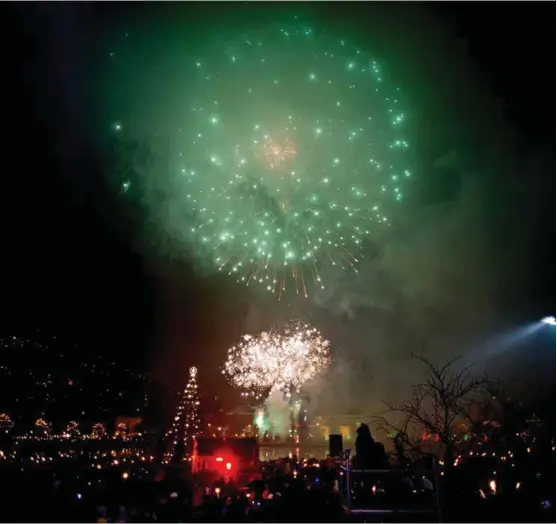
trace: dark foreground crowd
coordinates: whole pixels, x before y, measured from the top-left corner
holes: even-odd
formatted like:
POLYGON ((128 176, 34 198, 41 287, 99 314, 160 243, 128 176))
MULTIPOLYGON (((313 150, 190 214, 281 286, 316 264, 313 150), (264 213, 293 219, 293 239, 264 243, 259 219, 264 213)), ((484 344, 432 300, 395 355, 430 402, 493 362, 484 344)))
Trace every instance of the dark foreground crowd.
POLYGON ((183 475, 183 471, 169 469, 159 478, 136 480, 122 477, 114 472, 96 472, 96 477, 82 475, 76 479, 75 471, 47 470, 20 472, 9 479, 4 470, 0 490, 3 506, 3 521, 24 522, 203 522, 230 521, 234 522, 291 521, 325 521, 336 522, 344 519, 342 501, 333 483, 321 479, 322 469, 311 466, 287 473, 280 467, 265 465, 263 475, 243 486, 230 478, 210 476, 204 477, 183 475))
POLYGON ((444 477, 432 481, 425 468, 414 468, 395 475, 390 474, 368 477, 351 474, 350 508, 355 512, 350 515, 344 486, 346 472, 330 459, 320 462, 316 460, 298 462, 295 458, 264 463, 258 475, 246 482, 231 478, 211 476, 204 477, 187 475, 182 467, 153 471, 151 476, 140 478, 126 477, 116 470, 83 471, 75 468, 58 466, 50 469, 0 469, 0 501, 2 505, 2 521, 23 522, 315 522, 365 521, 370 522, 432 522, 436 521, 471 522, 555 522, 554 497, 540 496, 539 488, 516 490, 515 480, 500 479, 499 494, 489 493, 489 485, 480 490, 469 484, 469 475, 463 472, 454 477, 449 487, 444 477), (389 509, 393 512, 369 514, 358 513, 365 508, 374 510, 389 509))

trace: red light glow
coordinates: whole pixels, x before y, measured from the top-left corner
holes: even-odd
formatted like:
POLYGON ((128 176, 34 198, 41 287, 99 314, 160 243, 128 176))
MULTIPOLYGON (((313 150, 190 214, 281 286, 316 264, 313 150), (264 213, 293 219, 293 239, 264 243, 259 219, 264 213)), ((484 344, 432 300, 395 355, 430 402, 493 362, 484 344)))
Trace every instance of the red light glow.
POLYGON ((286 167, 293 162, 297 154, 295 146, 288 138, 280 139, 281 138, 274 139, 267 135, 266 135, 263 143, 260 147, 256 154, 257 157, 262 159, 266 167, 272 170, 286 167))

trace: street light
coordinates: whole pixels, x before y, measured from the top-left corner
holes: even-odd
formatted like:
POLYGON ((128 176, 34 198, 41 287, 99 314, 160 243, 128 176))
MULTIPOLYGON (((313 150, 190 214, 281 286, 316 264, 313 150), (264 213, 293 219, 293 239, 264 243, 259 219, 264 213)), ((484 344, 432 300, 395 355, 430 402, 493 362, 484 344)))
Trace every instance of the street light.
POLYGON ((557 324, 557 322, 555 316, 548 316, 541 319, 541 322, 548 325, 556 326, 557 324))

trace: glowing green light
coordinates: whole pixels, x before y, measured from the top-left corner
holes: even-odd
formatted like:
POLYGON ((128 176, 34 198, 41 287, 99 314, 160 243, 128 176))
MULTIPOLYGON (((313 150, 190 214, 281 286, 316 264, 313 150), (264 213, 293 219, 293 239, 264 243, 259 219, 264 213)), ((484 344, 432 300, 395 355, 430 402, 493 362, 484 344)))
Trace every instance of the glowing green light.
POLYGON ((322 284, 320 274, 329 265, 357 271, 358 262, 364 256, 364 237, 389 226, 382 209, 401 199, 410 171, 406 123, 408 114, 398 93, 392 90, 378 63, 368 59, 368 50, 354 48, 353 44, 306 27, 295 30, 274 28, 268 32, 264 27, 254 36, 227 43, 208 57, 200 55, 194 67, 186 65, 189 89, 183 89, 184 105, 193 109, 184 123, 177 141, 180 149, 172 151, 169 171, 174 178, 168 185, 176 193, 169 196, 168 207, 176 217, 185 216, 185 236, 202 256, 218 260, 217 268, 248 285, 258 281, 273 293, 310 293, 314 283, 322 284), (292 52, 303 68, 293 69, 292 52))

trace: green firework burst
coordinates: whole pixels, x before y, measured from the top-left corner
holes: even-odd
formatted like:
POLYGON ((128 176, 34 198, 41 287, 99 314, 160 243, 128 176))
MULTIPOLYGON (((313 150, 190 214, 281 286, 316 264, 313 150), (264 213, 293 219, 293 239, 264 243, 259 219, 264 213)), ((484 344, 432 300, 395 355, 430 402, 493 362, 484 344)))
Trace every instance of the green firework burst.
POLYGON ((374 58, 346 41, 318 33, 310 27, 295 26, 269 29, 218 45, 184 65, 188 82, 188 117, 177 137, 172 167, 175 177, 171 182, 194 221, 185 225, 188 239, 202 255, 210 255, 219 270, 230 274, 246 285, 257 283, 279 296, 290 290, 307 296, 313 286, 325 287, 320 274, 326 264, 356 271, 366 245, 377 230, 387 227, 393 205, 402 200, 405 181, 410 176, 407 138, 405 132, 406 115, 397 88, 389 89, 385 74, 374 58))

